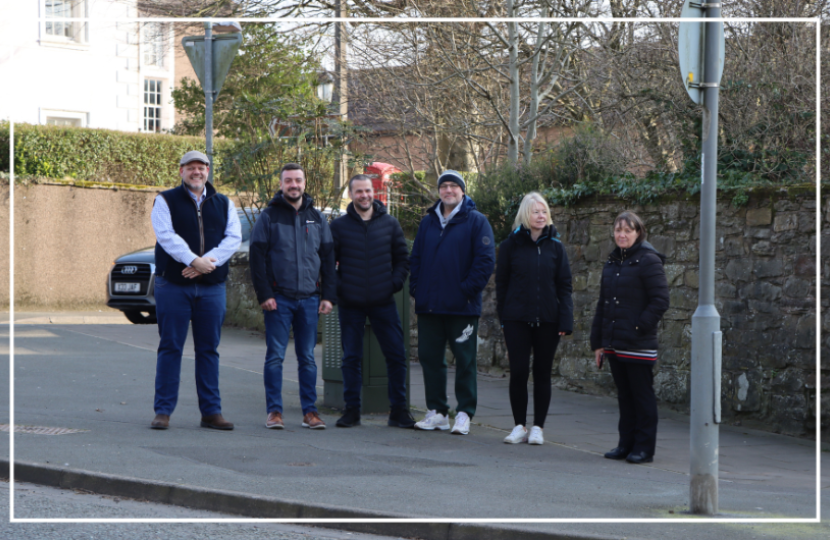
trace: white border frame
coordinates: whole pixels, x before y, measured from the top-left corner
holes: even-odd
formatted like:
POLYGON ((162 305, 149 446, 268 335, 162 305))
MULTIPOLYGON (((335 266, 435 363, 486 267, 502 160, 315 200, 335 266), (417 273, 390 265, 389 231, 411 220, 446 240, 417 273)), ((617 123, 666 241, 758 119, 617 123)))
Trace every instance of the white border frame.
MULTIPOLYGON (((478 22, 525 22, 536 20, 555 23, 568 22, 597 22, 604 23, 619 22, 648 24, 659 23, 717 22, 730 23, 811 23, 815 25, 816 37, 816 280, 816 440, 816 518, 740 518, 732 519, 710 518, 583 518, 410 518, 388 519, 335 518, 305 519, 281 518, 172 519, 92 518, 14 518, 14 429, 10 429, 10 491, 9 514, 11 523, 311 523, 566 523, 821 523, 821 386, 820 381, 821 309, 821 172, 821 18, 813 18, 610 18, 383 18, 294 17, 278 18, 125 18, 100 18, 107 22, 167 22, 176 23, 199 22, 261 22, 311 23, 346 22, 407 23, 478 22)), ((15 183, 14 164, 14 122, 10 116, 10 280, 10 365, 10 425, 14 426, 14 188, 15 183)), ((90 22, 90 18, 74 18, 67 21, 90 22)))

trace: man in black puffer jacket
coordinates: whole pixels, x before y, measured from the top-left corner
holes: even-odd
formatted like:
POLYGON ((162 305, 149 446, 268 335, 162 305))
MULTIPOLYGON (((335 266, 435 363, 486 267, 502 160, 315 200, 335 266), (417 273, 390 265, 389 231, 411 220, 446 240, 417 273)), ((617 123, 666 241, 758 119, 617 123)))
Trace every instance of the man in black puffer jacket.
POLYGON ((359 174, 349 180, 349 192, 353 202, 348 205, 347 214, 333 221, 331 228, 333 238, 338 280, 339 315, 343 348, 342 369, 346 412, 337 422, 337 427, 350 427, 360 425, 360 417, 364 328, 367 316, 387 362, 388 392, 391 410, 387 425, 412 429, 415 423, 406 404, 406 361, 402 327, 393 295, 402 289, 409 270, 408 251, 404 234, 399 223, 374 196, 371 177, 359 174))

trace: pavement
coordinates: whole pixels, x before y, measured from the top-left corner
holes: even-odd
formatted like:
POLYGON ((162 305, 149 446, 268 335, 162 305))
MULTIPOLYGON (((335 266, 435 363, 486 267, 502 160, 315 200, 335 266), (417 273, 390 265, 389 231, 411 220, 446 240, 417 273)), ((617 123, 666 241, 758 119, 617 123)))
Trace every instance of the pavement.
MULTIPOLYGON (((830 538, 830 522, 806 523, 817 516, 817 487, 824 496, 822 516, 830 514, 827 465, 817 479, 817 442, 734 426, 720 426, 719 521, 706 523, 688 514, 689 428, 687 415, 661 409, 655 462, 644 466, 606 460, 601 455, 616 444, 616 400, 554 390, 542 446, 503 444, 502 439, 512 428, 507 379, 478 375, 478 410, 469 436, 386 427, 386 415, 363 415, 363 426, 347 429, 333 427, 340 412, 320 407, 329 428, 321 432, 302 429, 295 359, 289 346, 283 391, 285 431, 266 430, 262 369, 265 347, 262 333, 234 328, 222 329, 220 381, 224 416, 237 425, 232 433, 200 428, 193 373, 192 342, 186 346, 179 403, 167 431, 150 430, 157 337, 156 326, 123 324, 119 313, 15 314, 15 472, 20 480, 251 517, 354 519, 359 523, 317 524, 362 532, 424 539, 499 538, 763 538, 830 538), (412 518, 433 523, 366 523, 367 518, 412 518), (799 520, 803 523, 732 523, 736 520, 799 520), (545 519, 568 520, 556 523, 532 522, 545 519)), ((411 365, 411 398, 417 419, 425 409, 420 367, 411 365)), ((0 401, 0 423, 9 424, 8 399, 0 401)), ((9 370, 0 365, 0 388, 8 388, 9 370)), ((1 455, 9 456, 9 435, 0 435, 1 455)), ((9 325, 0 325, 0 339, 9 335, 9 325)), ((0 354, 8 359, 8 345, 2 344, 0 354)), ((451 373, 448 390, 453 405, 451 373)), ((322 348, 315 350, 320 366, 322 348)), ((830 447, 819 452, 826 459, 830 447)))

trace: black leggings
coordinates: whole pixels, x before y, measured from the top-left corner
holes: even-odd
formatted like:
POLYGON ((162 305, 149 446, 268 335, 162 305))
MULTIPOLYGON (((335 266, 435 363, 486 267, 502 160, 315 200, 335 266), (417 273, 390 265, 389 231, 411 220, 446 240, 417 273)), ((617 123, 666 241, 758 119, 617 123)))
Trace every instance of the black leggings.
POLYGON ((538 326, 526 322, 514 321, 504 321, 504 333, 509 359, 511 373, 509 387, 510 401, 515 423, 526 426, 528 398, 527 384, 530 372, 530 354, 532 349, 534 358, 533 367, 534 425, 543 429, 551 398, 551 376, 553 359, 559 342, 558 325, 551 323, 542 323, 538 326))

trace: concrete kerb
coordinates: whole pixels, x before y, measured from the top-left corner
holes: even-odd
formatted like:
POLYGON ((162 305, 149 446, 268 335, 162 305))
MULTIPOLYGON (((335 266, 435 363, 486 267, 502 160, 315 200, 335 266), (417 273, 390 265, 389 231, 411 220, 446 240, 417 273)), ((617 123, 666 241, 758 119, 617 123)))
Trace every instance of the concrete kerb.
MULTIPOLYGON (((238 492, 206 489, 193 486, 167 483, 27 462, 15 461, 15 480, 65 489, 79 489, 96 494, 120 497, 254 518, 273 519, 419 519, 421 516, 374 512, 252 495, 238 492)), ((449 523, 320 522, 308 525, 369 534, 397 536, 420 540, 477 540, 483 538, 490 540, 609 540, 616 537, 530 530, 481 524, 449 523)), ((10 463, 3 458, 0 462, 0 478, 10 478, 10 463)))

